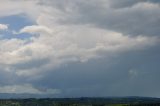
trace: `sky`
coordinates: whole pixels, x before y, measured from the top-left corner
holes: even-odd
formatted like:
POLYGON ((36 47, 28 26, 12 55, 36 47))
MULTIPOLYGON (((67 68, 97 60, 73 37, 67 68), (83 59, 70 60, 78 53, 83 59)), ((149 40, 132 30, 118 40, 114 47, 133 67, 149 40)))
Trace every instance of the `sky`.
POLYGON ((159 89, 160 89, 160 38, 160 0, 1 0, 0 3, 0 93, 14 93, 21 94, 25 93, 30 94, 51 95, 57 97, 97 97, 120 96, 137 96, 160 97, 159 89))

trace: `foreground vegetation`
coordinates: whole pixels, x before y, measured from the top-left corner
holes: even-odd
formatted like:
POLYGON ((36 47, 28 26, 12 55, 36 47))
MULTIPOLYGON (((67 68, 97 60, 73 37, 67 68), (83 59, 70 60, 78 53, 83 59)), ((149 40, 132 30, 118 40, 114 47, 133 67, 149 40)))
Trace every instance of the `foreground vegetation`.
POLYGON ((0 106, 160 106, 160 99, 150 98, 64 98, 44 99, 36 99, 32 98, 34 99, 1 99, 0 102, 0 106))

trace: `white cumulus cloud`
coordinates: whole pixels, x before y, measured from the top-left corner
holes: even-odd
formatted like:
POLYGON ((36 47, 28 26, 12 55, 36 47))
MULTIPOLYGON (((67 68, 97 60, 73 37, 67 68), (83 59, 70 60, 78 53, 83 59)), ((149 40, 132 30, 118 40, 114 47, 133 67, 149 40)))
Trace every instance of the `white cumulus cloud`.
POLYGON ((7 30, 8 29, 8 25, 4 24, 0 24, 0 30, 7 30))

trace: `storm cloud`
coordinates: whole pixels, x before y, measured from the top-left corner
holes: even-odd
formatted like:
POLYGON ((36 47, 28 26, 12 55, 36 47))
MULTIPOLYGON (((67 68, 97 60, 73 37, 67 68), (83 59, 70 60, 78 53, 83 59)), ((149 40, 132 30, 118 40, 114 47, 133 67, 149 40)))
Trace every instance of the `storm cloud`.
POLYGON ((160 79, 158 78, 160 67, 159 45, 160 23, 159 25, 160 17, 160 5, 158 0, 90 0, 40 0, 31 1, 19 0, 14 1, 12 0, 5 0, 0 5, 0 19, 9 17, 9 21, 4 22, 0 20, 0 47, 0 93, 22 93, 49 94, 54 94, 59 97, 104 96, 151 96, 160 97, 157 92, 160 87, 158 83, 160 79), (14 20, 17 26, 12 27, 12 16, 23 17, 24 20, 14 20), (10 36, 9 38, 5 38, 4 36, 10 36))

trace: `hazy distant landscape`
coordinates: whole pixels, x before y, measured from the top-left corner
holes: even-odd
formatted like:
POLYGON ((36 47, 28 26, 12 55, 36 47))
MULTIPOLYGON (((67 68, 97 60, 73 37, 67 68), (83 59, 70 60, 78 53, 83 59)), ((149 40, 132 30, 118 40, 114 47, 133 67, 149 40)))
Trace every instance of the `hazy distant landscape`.
POLYGON ((160 104, 160 100, 159 98, 155 98, 137 97, 110 97, 106 98, 49 98, 37 99, 33 98, 25 99, 1 99, 0 102, 0 106, 159 106, 160 104))

